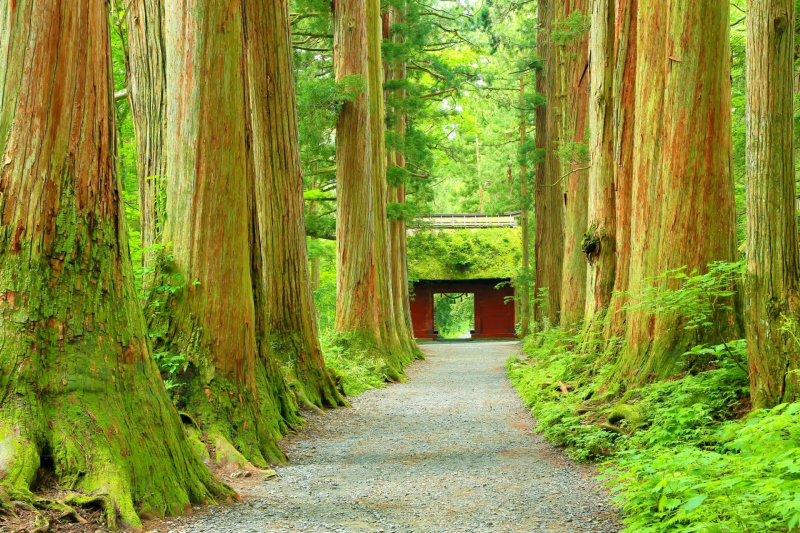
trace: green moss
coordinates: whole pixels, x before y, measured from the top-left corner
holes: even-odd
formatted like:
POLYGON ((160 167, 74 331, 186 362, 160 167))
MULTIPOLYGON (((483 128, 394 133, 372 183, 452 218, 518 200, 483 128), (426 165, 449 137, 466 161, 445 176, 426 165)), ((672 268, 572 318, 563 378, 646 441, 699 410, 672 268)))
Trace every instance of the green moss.
POLYGON ((482 229, 478 230, 450 230, 418 231, 407 238, 409 279, 463 279, 516 277, 521 261, 521 240, 520 231, 516 229, 482 229))

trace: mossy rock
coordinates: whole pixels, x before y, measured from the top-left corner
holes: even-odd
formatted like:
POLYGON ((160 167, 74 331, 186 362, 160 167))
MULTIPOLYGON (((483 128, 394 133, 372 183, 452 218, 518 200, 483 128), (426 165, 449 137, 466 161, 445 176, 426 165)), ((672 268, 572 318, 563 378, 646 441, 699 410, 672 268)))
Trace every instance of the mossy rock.
POLYGON ((621 403, 614 408, 609 415, 608 420, 610 424, 616 425, 620 425, 622 421, 625 421, 628 428, 632 430, 642 425, 644 418, 641 410, 638 406, 621 403))

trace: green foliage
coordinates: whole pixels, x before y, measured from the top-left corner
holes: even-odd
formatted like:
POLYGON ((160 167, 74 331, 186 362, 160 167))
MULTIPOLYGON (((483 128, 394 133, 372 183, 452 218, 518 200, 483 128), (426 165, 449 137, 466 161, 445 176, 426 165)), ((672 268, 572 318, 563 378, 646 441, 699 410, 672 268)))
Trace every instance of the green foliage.
POLYGON ((521 262, 521 246, 519 230, 505 229, 483 229, 478 231, 462 230, 420 231, 408 236, 407 244, 408 250, 409 275, 411 279, 461 279, 514 277, 521 262))
POLYGON ((744 262, 730 263, 720 261, 710 264, 706 274, 699 274, 696 270, 688 275, 685 267, 666 271, 657 277, 645 281, 646 287, 638 293, 627 293, 628 299, 633 302, 627 306, 626 310, 644 309, 653 314, 668 313, 686 318, 686 329, 696 329, 714 326, 714 316, 721 311, 732 311, 732 299, 741 283, 745 268, 744 262))
POLYGON ((368 390, 385 387, 388 378, 385 373, 388 364, 384 359, 375 356, 374 349, 363 344, 357 336, 338 334, 329 332, 321 336, 322 347, 327 366, 340 376, 343 389, 347 396, 357 396, 368 390))
POLYGON ((435 294, 434 311, 434 323, 436 328, 439 332, 439 336, 443 338, 456 338, 468 332, 474 324, 474 306, 475 304, 474 295, 462 295, 454 300, 451 295, 435 294))
POLYGON ((551 39, 555 44, 564 45, 581 38, 585 36, 590 29, 591 25, 591 14, 585 15, 580 10, 574 10, 566 18, 554 22, 551 29, 551 39))

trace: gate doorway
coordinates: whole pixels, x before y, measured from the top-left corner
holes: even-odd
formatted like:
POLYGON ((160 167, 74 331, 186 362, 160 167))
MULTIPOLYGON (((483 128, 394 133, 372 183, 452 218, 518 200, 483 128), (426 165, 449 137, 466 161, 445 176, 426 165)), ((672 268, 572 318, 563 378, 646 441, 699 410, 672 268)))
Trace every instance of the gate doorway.
POLYGON ((454 280, 420 280, 415 283, 410 305, 415 338, 438 338, 443 332, 437 329, 436 316, 437 295, 456 296, 473 295, 473 315, 469 338, 517 338, 514 289, 511 285, 511 279, 496 279, 454 280))

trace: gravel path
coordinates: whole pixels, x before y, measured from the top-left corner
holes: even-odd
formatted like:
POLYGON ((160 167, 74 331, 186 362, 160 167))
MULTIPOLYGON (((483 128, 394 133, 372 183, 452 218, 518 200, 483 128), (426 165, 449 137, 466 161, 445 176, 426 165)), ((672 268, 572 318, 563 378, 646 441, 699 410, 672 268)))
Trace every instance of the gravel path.
POLYGON ((615 511, 599 488, 590 468, 572 463, 533 432, 534 422, 504 374, 503 363, 520 345, 514 342, 429 343, 423 347, 429 359, 411 366, 408 383, 368 392, 352 401, 354 407, 313 416, 305 429, 287 445, 291 464, 277 469, 279 479, 239 488, 247 499, 243 504, 213 508, 203 514, 163 524, 161 531, 202 533, 321 532, 399 532, 432 533, 457 532, 618 532, 615 511))

